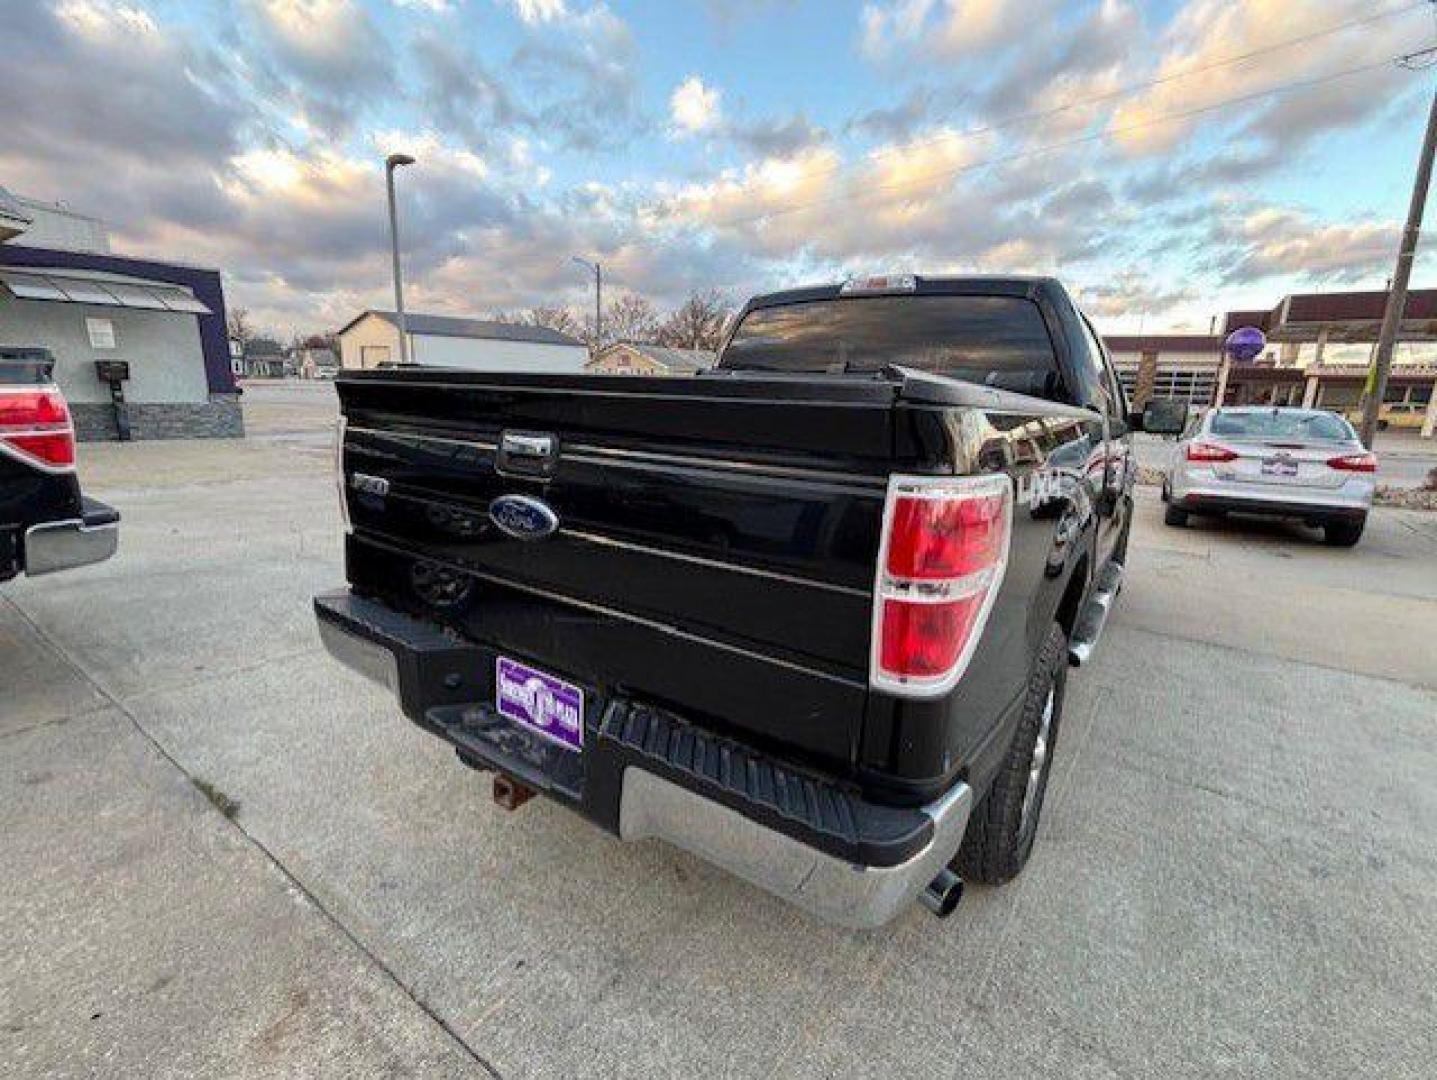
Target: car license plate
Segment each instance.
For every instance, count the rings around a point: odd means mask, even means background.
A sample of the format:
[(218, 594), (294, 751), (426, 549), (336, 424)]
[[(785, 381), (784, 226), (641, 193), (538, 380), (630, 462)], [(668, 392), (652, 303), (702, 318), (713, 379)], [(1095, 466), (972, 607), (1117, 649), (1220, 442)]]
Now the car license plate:
[(1261, 467), (1262, 475), (1281, 477), (1296, 477), (1298, 473), (1298, 462), (1292, 458), (1281, 456), (1264, 458)]
[(496, 660), (495, 705), (501, 715), (572, 751), (581, 751), (585, 697), (581, 688), (507, 657), (499, 656)]

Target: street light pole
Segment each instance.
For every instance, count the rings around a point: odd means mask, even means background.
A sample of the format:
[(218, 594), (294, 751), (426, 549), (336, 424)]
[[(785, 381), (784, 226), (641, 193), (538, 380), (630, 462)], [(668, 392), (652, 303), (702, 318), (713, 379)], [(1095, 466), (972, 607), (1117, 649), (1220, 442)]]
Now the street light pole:
[(1361, 433), (1362, 442), (1369, 450), (1373, 446), (1402, 316), (1405, 310), (1409, 282), (1425, 208), (1425, 203), (1433, 169), (1434, 150), (1437, 146), (1437, 93), (1434, 93), (1419, 161), (1406, 224), (1402, 237), (1368, 383), (1368, 394), (1364, 400)]
[(597, 354), (601, 345), (602, 278), (601, 264), (596, 261), (592, 262), (578, 256), (572, 256), (574, 262), (592, 271), (594, 275), (595, 287), (594, 353)]
[(401, 153), (393, 153), (386, 158), (385, 169), (392, 256), (392, 271), (400, 346), (401, 364), (410, 364), (407, 328), (403, 297), (394, 178), (395, 168), (416, 163), (414, 157)]

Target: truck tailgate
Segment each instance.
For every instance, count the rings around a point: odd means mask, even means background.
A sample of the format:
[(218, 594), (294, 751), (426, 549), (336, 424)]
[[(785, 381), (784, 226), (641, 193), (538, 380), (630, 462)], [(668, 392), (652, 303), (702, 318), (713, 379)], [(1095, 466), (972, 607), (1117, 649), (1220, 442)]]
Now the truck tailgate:
[[(769, 739), (840, 765), (853, 762), (866, 700), (872, 585), (886, 483), (899, 448), (919, 445), (910, 432), (896, 431), (895, 387), (883, 380), (748, 378), (667, 379), (463, 373), (429, 370), (366, 372), (337, 382), (345, 423), (343, 470), (352, 529), (346, 554), (353, 588), (452, 626), (473, 638), (604, 694), (621, 691), (761, 743)], [(516, 539), (499, 530), (487, 514), (491, 501), (506, 494), (538, 497), (558, 515), (558, 530), (539, 540)], [(505, 433), (544, 441), (554, 450), (545, 461), (501, 456)]]

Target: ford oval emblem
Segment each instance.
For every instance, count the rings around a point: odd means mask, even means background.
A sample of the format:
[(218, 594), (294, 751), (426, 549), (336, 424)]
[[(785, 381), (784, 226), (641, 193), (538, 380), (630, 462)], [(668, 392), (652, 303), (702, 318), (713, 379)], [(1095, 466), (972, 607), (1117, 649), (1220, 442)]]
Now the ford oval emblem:
[(539, 499), (522, 495), (504, 495), (494, 499), (489, 505), (488, 513), (497, 528), (510, 537), (521, 540), (537, 540), (550, 535), (558, 528), (559, 518), (552, 508)]

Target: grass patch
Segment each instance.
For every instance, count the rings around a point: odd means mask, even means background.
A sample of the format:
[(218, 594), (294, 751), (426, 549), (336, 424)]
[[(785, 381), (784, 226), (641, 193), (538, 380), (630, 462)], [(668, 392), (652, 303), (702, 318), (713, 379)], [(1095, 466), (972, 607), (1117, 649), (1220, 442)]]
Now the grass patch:
[(194, 786), (229, 820), (236, 820), (241, 804), (206, 780), (198, 778), (191, 778)]

